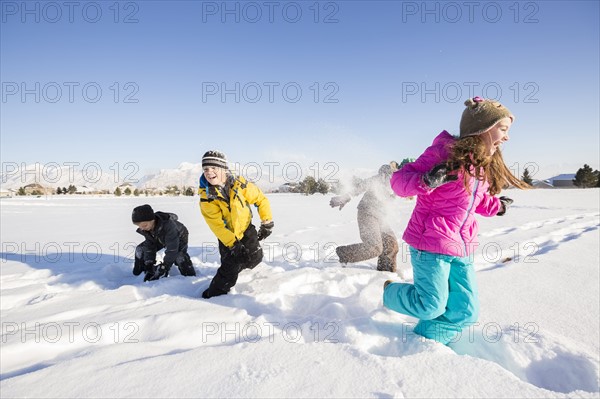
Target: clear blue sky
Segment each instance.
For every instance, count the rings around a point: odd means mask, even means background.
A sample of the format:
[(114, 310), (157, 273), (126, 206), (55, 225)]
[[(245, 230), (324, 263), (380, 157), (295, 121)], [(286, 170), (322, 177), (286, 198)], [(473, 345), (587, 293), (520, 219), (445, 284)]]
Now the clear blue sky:
[[(298, 162), (304, 164), (335, 162), (342, 168), (375, 168), (384, 161), (419, 155), (443, 128), (456, 134), (464, 100), (471, 94), (499, 98), (517, 117), (504, 151), (507, 163), (521, 173), (523, 165), (536, 163), (542, 169), (535, 177), (546, 178), (559, 173), (573, 173), (585, 163), (599, 168), (599, 1), (583, 1), (466, 2), (377, 1), (279, 2), (124, 1), (66, 2), (1, 1), (1, 162), (96, 162), (107, 168), (115, 163), (136, 162), (143, 172), (176, 167), (182, 162), (199, 162), (206, 149), (221, 149), (233, 162)], [(98, 87), (103, 93), (95, 103)]]

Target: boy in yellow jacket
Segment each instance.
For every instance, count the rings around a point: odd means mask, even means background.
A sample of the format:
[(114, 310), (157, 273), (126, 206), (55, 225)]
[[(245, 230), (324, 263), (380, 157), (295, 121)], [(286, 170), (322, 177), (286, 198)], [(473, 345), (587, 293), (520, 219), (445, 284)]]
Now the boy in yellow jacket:
[[(201, 213), (209, 227), (219, 240), (219, 249), (221, 257), (221, 264), (209, 287), (203, 292), (202, 297), (206, 299), (215, 296), (226, 294), (236, 284), (239, 272), (245, 268), (252, 269), (262, 261), (263, 253), (259, 241), (270, 235), (274, 226), (269, 201), (257, 186), (241, 177), (237, 177), (232, 174), (228, 167), (226, 156), (222, 153), (217, 151), (207, 151), (202, 158), (203, 174), (200, 179), (199, 189)], [(261, 221), (261, 225), (258, 234), (252, 222), (251, 204), (256, 205)]]

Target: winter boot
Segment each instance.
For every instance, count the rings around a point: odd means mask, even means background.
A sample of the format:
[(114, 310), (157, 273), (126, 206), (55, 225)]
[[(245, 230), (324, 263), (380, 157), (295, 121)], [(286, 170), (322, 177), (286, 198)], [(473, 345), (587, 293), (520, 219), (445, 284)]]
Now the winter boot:
[(335, 251), (339, 259), (339, 261), (342, 265), (346, 265), (349, 261), (347, 251), (344, 251), (344, 247), (338, 246), (340, 247), (336, 247)]
[(382, 254), (378, 257), (377, 270), (381, 271), (396, 272), (396, 259), (399, 249), (397, 241), (395, 237), (389, 234), (383, 233), (382, 236), (383, 250)]
[(196, 273), (189, 255), (185, 252), (179, 254), (175, 262), (177, 265), (181, 275), (184, 276), (196, 276)]

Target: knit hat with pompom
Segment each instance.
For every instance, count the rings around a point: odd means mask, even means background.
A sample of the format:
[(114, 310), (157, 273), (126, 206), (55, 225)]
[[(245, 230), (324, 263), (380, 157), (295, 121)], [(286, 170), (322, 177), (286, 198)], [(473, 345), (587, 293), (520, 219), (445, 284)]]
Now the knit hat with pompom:
[(486, 99), (479, 97), (474, 97), (465, 101), (466, 108), (463, 112), (460, 124), (460, 138), (478, 135), (485, 132), (495, 125), (499, 120), (509, 117), (514, 122), (514, 117), (508, 109), (498, 102), (494, 100)]

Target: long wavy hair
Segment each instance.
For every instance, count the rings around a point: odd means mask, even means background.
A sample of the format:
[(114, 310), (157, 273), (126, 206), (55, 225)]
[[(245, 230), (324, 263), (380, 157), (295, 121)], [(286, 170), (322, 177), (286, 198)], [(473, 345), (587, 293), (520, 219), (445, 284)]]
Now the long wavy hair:
[(470, 136), (458, 140), (454, 142), (450, 151), (450, 157), (447, 162), (449, 170), (463, 170), (463, 183), (467, 191), (471, 192), (470, 183), (471, 177), (488, 182), (490, 186), (489, 191), (491, 195), (496, 195), (500, 193), (502, 189), (512, 186), (521, 189), (532, 188), (526, 183), (514, 176), (504, 162), (500, 149), (496, 149), (495, 153), (491, 156), (487, 155), (487, 150), (483, 139), (479, 136)]

